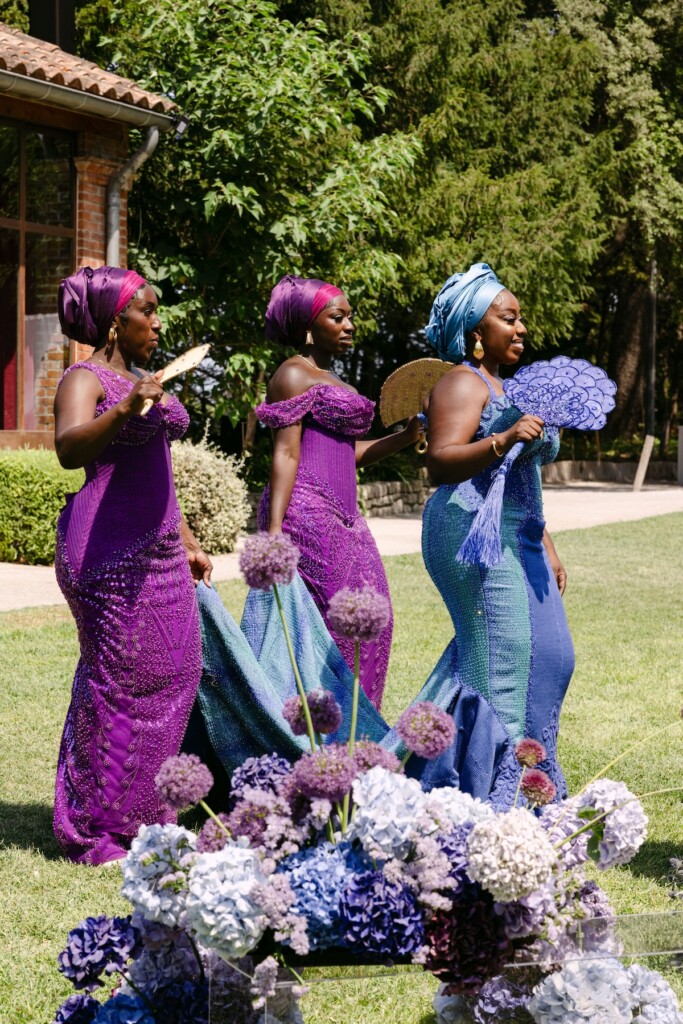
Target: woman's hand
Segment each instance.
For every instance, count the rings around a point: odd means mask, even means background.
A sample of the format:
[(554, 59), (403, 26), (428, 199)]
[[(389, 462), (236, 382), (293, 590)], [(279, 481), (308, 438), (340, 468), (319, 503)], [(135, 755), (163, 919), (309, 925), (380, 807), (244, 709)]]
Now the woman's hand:
[(530, 414), (525, 414), (509, 428), (496, 436), (501, 439), (498, 443), (507, 452), (518, 442), (530, 442), (538, 439), (542, 437), (544, 428), (544, 421), (538, 417)]
[(425, 433), (425, 428), (421, 420), (417, 414), (408, 420), (403, 432), (406, 444), (415, 443), (419, 438), (421, 433)]
[(186, 548), (190, 569), (195, 585), (202, 581), (210, 587), (211, 575), (213, 568), (212, 562), (203, 550), (199, 547), (190, 549)]
[(131, 416), (140, 414), (147, 400), (151, 400), (155, 405), (162, 400), (164, 391), (157, 375), (164, 371), (157, 371), (157, 374), (144, 376), (137, 382), (121, 404), (125, 406), (126, 412)]
[(542, 541), (544, 545), (553, 576), (556, 582), (560, 595), (564, 594), (566, 588), (567, 578), (567, 573), (557, 554), (554, 544), (547, 530), (548, 529), (544, 529)]

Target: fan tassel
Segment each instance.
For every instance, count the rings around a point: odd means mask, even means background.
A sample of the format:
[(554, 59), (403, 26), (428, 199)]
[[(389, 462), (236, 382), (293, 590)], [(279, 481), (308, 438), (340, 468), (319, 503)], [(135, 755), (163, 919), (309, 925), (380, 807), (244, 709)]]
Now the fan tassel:
[(523, 448), (523, 443), (518, 443), (509, 452), (495, 474), (485, 498), (474, 519), (467, 535), (456, 556), (456, 561), (463, 564), (479, 565), (488, 569), (501, 563), (503, 558), (500, 535), (503, 496), (508, 473), (514, 461)]

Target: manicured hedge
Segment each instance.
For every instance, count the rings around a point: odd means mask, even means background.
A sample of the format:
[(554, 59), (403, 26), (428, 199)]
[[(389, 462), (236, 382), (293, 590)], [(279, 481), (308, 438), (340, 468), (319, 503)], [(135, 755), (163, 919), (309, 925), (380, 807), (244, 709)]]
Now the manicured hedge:
[(61, 468), (53, 451), (42, 449), (5, 450), (0, 450), (0, 561), (17, 562), (32, 564), (50, 564), (54, 561), (56, 521), (65, 502), (65, 493), (78, 491), (85, 477), (82, 470), (65, 470)]

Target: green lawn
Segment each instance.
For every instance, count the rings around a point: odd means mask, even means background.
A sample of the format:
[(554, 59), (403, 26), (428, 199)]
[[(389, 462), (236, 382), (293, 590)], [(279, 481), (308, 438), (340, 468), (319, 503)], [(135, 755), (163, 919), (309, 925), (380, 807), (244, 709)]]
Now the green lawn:
[[(77, 655), (76, 630), (65, 608), (41, 608), (0, 615), (0, 705), (3, 727), (0, 768), (0, 890), (4, 895), (0, 917), (0, 1024), (49, 1024), (57, 1004), (71, 991), (56, 970), (55, 959), (68, 929), (88, 914), (127, 912), (119, 895), (117, 871), (79, 868), (61, 860), (51, 832), (51, 800), (58, 744)], [(683, 599), (681, 595), (682, 556), (676, 538), (683, 537), (683, 514), (560, 534), (556, 545), (569, 571), (567, 609), (576, 647), (577, 667), (561, 719), (560, 756), (573, 790), (609, 760), (645, 734), (676, 719), (683, 703)], [(450, 637), (449, 619), (422, 566), (420, 555), (390, 558), (386, 561), (396, 614), (396, 630), (384, 710), (392, 722), (421, 685)], [(307, 1024), (429, 1024), (433, 980), (411, 974), (399, 978), (316, 985), (304, 1004)], [(645, 802), (651, 825), (648, 841), (632, 865), (600, 878), (620, 913), (671, 909), (663, 879), (671, 856), (683, 854), (680, 797), (667, 795)], [(610, 774), (640, 792), (679, 784), (683, 723), (627, 757)], [(246, 589), (237, 582), (219, 586), (232, 613), (240, 612)]]

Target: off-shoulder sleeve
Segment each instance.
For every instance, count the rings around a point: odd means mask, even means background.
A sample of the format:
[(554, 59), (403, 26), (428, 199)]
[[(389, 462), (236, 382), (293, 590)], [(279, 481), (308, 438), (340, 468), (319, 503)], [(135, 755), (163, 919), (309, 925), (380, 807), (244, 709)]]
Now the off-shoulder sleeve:
[(306, 414), (310, 412), (314, 405), (317, 395), (317, 385), (302, 394), (279, 402), (271, 403), (265, 402), (256, 407), (255, 413), (260, 422), (272, 428), (278, 428), (290, 426), (301, 421)]

